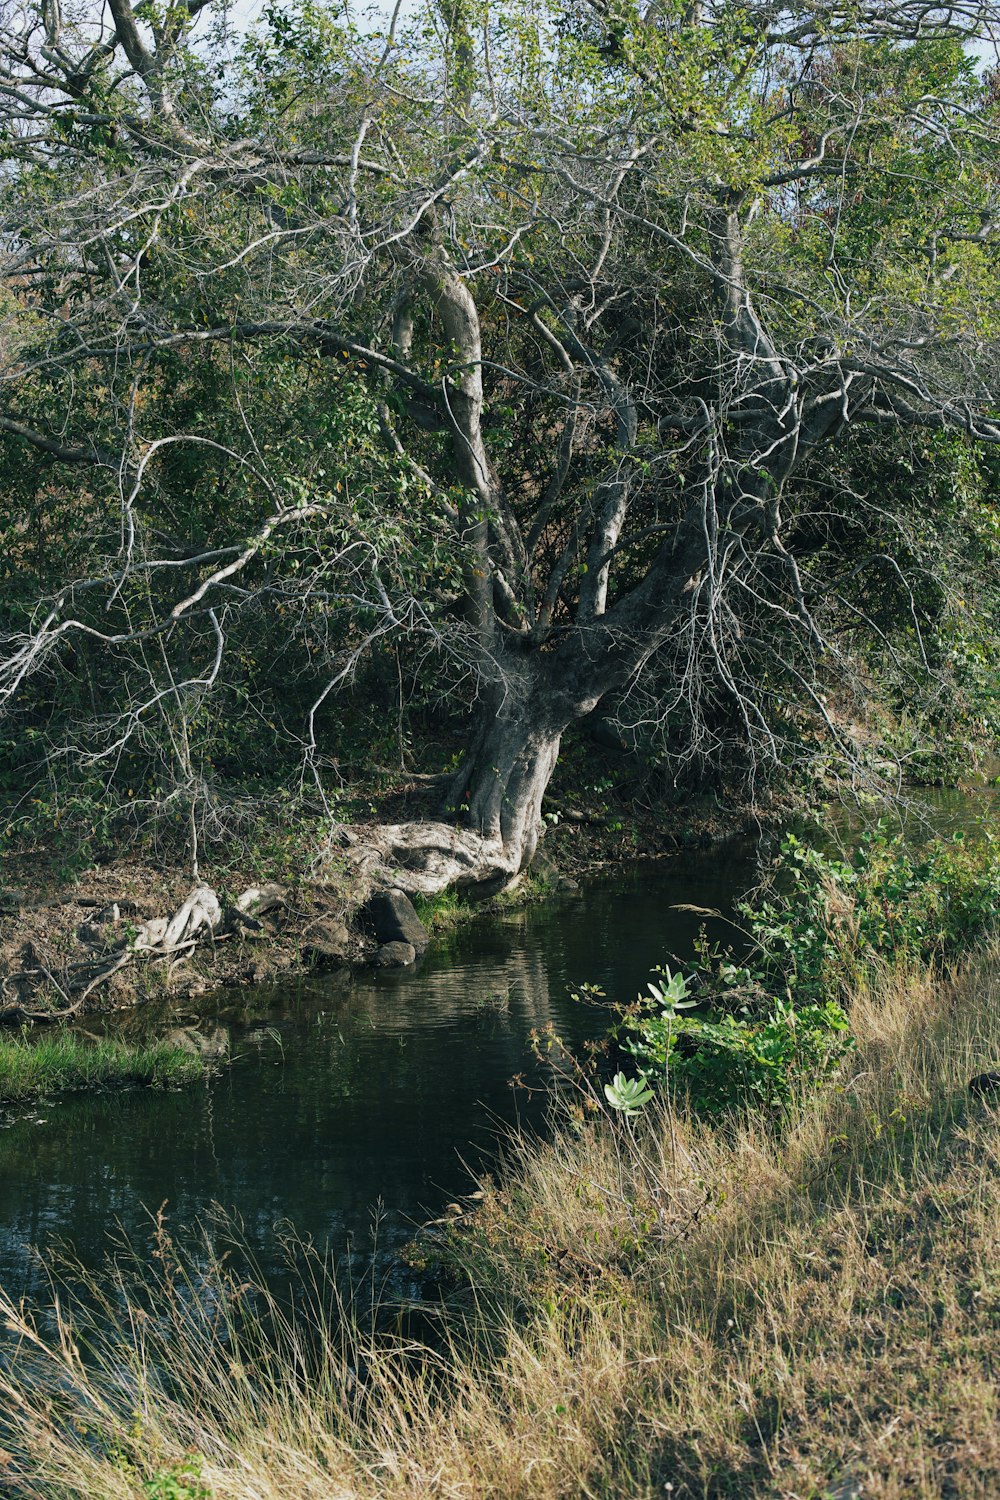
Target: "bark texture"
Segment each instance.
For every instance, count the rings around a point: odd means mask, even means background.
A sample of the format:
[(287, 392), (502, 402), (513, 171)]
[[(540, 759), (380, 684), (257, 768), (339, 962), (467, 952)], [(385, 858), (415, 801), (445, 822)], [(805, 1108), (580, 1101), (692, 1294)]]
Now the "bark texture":
[(380, 883), (390, 883), (410, 894), (434, 894), (452, 885), (486, 896), (514, 882), (535, 854), (542, 825), (542, 801), (557, 759), (562, 734), (580, 710), (551, 688), (548, 672), (526, 667), (485, 696), (481, 709), (478, 728), (461, 768), (449, 790), (442, 820), (388, 825), (366, 833), (355, 846), (354, 863)]

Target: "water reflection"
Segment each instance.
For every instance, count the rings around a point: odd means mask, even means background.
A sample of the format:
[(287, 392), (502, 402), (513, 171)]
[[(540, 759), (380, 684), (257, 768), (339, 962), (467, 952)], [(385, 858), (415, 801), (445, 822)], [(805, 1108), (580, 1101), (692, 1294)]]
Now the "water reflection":
[(493, 1153), (503, 1121), (538, 1115), (539, 1103), (509, 1088), (511, 1075), (530, 1070), (529, 1031), (550, 1023), (573, 1044), (606, 1029), (605, 1014), (570, 1002), (567, 992), (585, 982), (601, 985), (609, 995), (632, 998), (657, 962), (690, 953), (701, 918), (669, 909), (674, 902), (726, 908), (753, 879), (754, 851), (738, 843), (615, 874), (542, 906), (470, 923), (448, 947), (431, 951), (416, 971), (367, 973), (353, 982), (337, 973), (271, 989), (255, 988), (226, 996), (211, 1019), (228, 1029), (233, 1063), (205, 1087), (168, 1095), (132, 1094), (72, 1098), (34, 1109), (0, 1134), (0, 1279), (14, 1295), (39, 1291), (39, 1276), (25, 1248), (65, 1237), (89, 1266), (100, 1262), (117, 1224), (137, 1243), (150, 1238), (150, 1215), (166, 1200), (173, 1225), (192, 1223), (213, 1201), (241, 1216), (249, 1243), (267, 1273), (280, 1274), (275, 1226), (282, 1221), (361, 1264), (369, 1260), (373, 1221), (379, 1216), (379, 1255), (386, 1265), (420, 1222), (469, 1186), (469, 1173)]
[[(0, 1133), (0, 1279), (14, 1295), (38, 1293), (42, 1281), (26, 1247), (68, 1239), (86, 1266), (101, 1262), (117, 1225), (138, 1245), (151, 1236), (151, 1216), (166, 1200), (172, 1225), (191, 1224), (215, 1202), (241, 1218), (249, 1244), (267, 1274), (281, 1275), (276, 1226), (285, 1221), (358, 1267), (369, 1264), (373, 1223), (378, 1220), (379, 1264), (386, 1267), (417, 1225), (470, 1186), (469, 1171), (489, 1159), (505, 1121), (539, 1118), (539, 1101), (509, 1088), (512, 1075), (531, 1071), (528, 1032), (551, 1023), (572, 1045), (607, 1029), (603, 1012), (571, 1003), (568, 992), (585, 982), (602, 986), (609, 996), (630, 999), (644, 986), (653, 964), (690, 955), (702, 918), (671, 909), (676, 902), (726, 911), (754, 880), (756, 850), (747, 841), (736, 842), (613, 874), (542, 906), (477, 920), (411, 970), (327, 975), (270, 989), (255, 987), (227, 994), (202, 1024), (226, 1029), (233, 1062), (207, 1085), (178, 1094), (82, 1096), (31, 1109)], [(974, 792), (929, 791), (905, 818), (910, 836), (994, 828), (1000, 796), (994, 787)], [(712, 937), (731, 938), (725, 923), (708, 923)]]

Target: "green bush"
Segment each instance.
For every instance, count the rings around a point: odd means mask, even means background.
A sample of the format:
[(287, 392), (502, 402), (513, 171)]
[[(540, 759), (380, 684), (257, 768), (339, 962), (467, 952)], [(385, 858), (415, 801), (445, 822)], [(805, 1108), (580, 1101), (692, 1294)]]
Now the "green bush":
[[(651, 995), (625, 1010), (619, 1033), (626, 1051), (636, 1058), (642, 1083), (683, 1091), (697, 1112), (714, 1115), (743, 1108), (778, 1114), (833, 1078), (853, 1043), (845, 1007), (853, 989), (871, 983), (882, 968), (901, 963), (943, 964), (958, 957), (993, 926), (1000, 901), (1000, 846), (987, 836), (976, 842), (958, 836), (915, 848), (880, 827), (861, 839), (850, 857), (836, 858), (789, 835), (782, 844), (768, 898), (747, 900), (737, 907), (748, 949), (741, 957), (703, 942), (689, 978), (661, 970), (662, 982), (649, 985)], [(610, 1105), (623, 1112), (630, 1081), (619, 1074), (620, 1082), (606, 1095)], [(680, 1014), (697, 1004), (701, 1015)]]
[(871, 971), (873, 963), (907, 960), (941, 963), (955, 958), (986, 934), (994, 923), (1000, 903), (1000, 845), (987, 835), (974, 841), (959, 835), (918, 848), (881, 826), (862, 837), (850, 858), (834, 858), (790, 835), (782, 843), (773, 898), (762, 903), (743, 902), (738, 909), (752, 943), (751, 979), (791, 991), (796, 1003), (844, 995)]
[[(638, 1060), (640, 1077), (645, 1083), (670, 1086), (684, 1092), (698, 1113), (716, 1115), (740, 1108), (770, 1114), (785, 1111), (808, 1093), (828, 1083), (854, 1044), (843, 1008), (833, 1000), (796, 1009), (788, 999), (777, 998), (759, 1015), (746, 1005), (737, 1013), (721, 1014), (712, 1019), (678, 1013), (696, 1002), (687, 999), (688, 980), (665, 971), (666, 984), (649, 984), (653, 999), (631, 1017), (625, 1048)], [(613, 1107), (622, 1108), (610, 1093), (606, 1096)]]

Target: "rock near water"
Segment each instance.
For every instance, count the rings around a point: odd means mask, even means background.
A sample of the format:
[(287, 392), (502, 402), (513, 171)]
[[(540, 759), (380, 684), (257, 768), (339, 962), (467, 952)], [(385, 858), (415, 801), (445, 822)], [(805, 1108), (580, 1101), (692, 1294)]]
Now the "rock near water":
[(429, 935), (409, 899), (402, 891), (394, 889), (377, 892), (371, 896), (362, 911), (362, 921), (380, 945), (399, 944), (411, 944), (417, 955), (422, 954), (429, 944)]
[(303, 951), (312, 958), (325, 961), (344, 961), (348, 955), (350, 940), (350, 935), (345, 922), (331, 918), (324, 918), (310, 924), (303, 935)]
[(413, 944), (399, 941), (393, 941), (384, 944), (379, 948), (373, 960), (375, 967), (385, 968), (392, 967), (403, 967), (413, 963), (417, 956), (416, 950)]

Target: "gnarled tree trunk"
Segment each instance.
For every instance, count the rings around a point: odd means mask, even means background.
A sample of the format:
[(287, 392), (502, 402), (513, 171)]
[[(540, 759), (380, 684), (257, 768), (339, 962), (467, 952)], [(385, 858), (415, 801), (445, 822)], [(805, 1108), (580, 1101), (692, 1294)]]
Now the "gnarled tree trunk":
[(542, 801), (557, 760), (562, 734), (593, 711), (607, 694), (622, 687), (638, 671), (691, 604), (691, 597), (706, 562), (700, 507), (696, 504), (642, 581), (624, 599), (549, 649), (534, 650), (523, 638), (506, 650), (497, 678), (480, 700), (478, 725), (462, 765), (450, 786), (442, 819), (384, 826), (355, 840), (353, 863), (374, 880), (395, 885), (412, 894), (434, 894), (452, 885), (486, 895), (510, 885), (532, 860), (542, 828)]
[(558, 690), (545, 658), (529, 658), (505, 674), (503, 683), (488, 690), (481, 703), (478, 727), (460, 769), (449, 788), (441, 820), (386, 825), (369, 831), (355, 844), (354, 863), (411, 894), (433, 894), (452, 885), (486, 895), (510, 885), (529, 864), (535, 852), (542, 826), (542, 801), (557, 760), (561, 738), (567, 727), (593, 707), (593, 698), (580, 699)]

